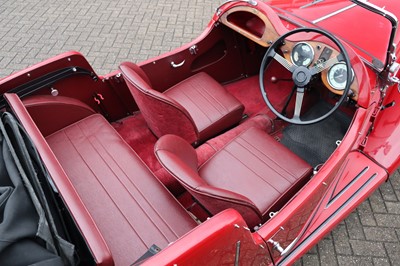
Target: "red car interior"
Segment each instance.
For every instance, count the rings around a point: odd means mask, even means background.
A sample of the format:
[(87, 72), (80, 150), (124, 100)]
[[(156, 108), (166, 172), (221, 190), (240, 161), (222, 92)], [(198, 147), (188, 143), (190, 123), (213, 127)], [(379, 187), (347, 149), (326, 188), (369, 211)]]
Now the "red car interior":
[[(130, 62), (121, 63), (118, 70), (105, 76), (97, 76), (81, 54), (71, 52), (29, 69), (32, 78), (25, 72), (15, 75), (11, 81), (3, 80), (5, 89), (24, 87), (56, 70), (71, 71), (67, 75), (37, 89), (28, 95), (7, 94), (8, 104), (24, 127), (28, 128), (41, 155), (53, 165), (60, 166), (57, 172), (49, 170), (74, 218), (91, 229), (78, 227), (82, 236), (92, 249), (91, 253), (97, 263), (110, 263), (112, 259), (116, 265), (131, 265), (154, 245), (163, 249), (181, 237), (192, 239), (201, 226), (215, 228), (212, 222), (204, 225), (209, 217), (219, 219), (233, 213), (232, 223), (244, 228), (248, 246), (257, 233), (253, 228), (268, 221), (273, 214), (280, 211), (310, 180), (313, 168), (318, 169), (329, 157), (345, 135), (357, 106), (356, 98), (348, 100), (345, 112), (316, 127), (296, 127), (278, 118), (266, 107), (259, 84), (259, 68), (269, 40), (286, 29), (272, 10), (267, 9), (271, 14), (252, 13), (253, 8), (246, 4), (246, 8), (232, 9), (239, 12), (225, 15), (220, 23), (210, 24), (205, 33), (187, 46), (137, 65)], [(264, 83), (268, 89), (268, 96), (273, 106), (289, 115), (293, 113), (296, 95), (291, 76), (279, 63), (273, 61), (264, 75)], [(305, 92), (302, 114), (319, 115), (333, 106), (340, 94), (327, 88), (318, 76)], [(77, 203), (74, 208), (69, 206), (71, 200), (64, 190), (72, 194)], [(172, 67), (171, 62), (187, 62), (181, 67)], [(206, 243), (214, 242), (211, 232)], [(318, 134), (320, 143), (315, 141), (314, 134)], [(290, 58), (289, 50), (282, 55)], [(267, 244), (260, 236), (257, 241)], [(71, 70), (77, 67), (82, 73)], [(105, 246), (95, 246), (103, 241)], [(235, 230), (232, 225), (223, 226)], [(56, 90), (57, 96), (50, 95)]]
[(269, 217), (270, 212), (278, 211), (282, 206), (307, 180), (311, 172), (312, 167), (304, 161), (263, 131), (257, 128), (251, 127), (235, 138), (208, 160), (198, 169), (198, 162), (195, 150), (185, 140), (174, 135), (167, 135), (160, 138), (155, 147), (156, 156), (164, 167), (168, 169), (189, 192), (207, 208), (212, 214), (216, 214), (225, 209), (232, 208), (240, 212), (249, 226), (253, 227), (266, 221)]
[(127, 84), (149, 127), (156, 136), (160, 137), (166, 134), (175, 134), (181, 136), (191, 143), (197, 143), (205, 140), (238, 123), (242, 117), (244, 106), (235, 98), (231, 95), (217, 82), (205, 73), (201, 72), (186, 79), (162, 93), (151, 88), (151, 84), (145, 73), (140, 68), (134, 64), (129, 62), (121, 63), (120, 69)]

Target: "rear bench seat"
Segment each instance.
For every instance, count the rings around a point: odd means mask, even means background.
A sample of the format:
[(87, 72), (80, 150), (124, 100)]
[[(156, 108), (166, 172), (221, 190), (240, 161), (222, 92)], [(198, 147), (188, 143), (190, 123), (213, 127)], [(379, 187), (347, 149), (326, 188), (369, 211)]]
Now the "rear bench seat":
[(140, 257), (154, 244), (162, 249), (172, 242), (195, 227), (196, 223), (178, 202), (154, 176), (137, 155), (125, 142), (105, 119), (100, 114), (94, 114), (60, 130), (46, 137), (48, 143), (82, 200), (96, 224), (111, 252), (116, 265), (130, 265)]

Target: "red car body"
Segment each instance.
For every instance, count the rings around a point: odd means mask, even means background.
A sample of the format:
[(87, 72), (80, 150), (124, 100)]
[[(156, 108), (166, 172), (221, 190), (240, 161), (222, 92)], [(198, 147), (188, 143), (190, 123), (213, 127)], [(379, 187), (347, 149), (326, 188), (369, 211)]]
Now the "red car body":
[[(290, 265), (300, 258), (374, 192), (400, 165), (400, 134), (398, 72), (399, 43), (400, 37), (387, 19), (349, 1), (330, 0), (324, 1), (284, 1), (280, 0), (256, 1), (229, 1), (219, 7), (203, 33), (193, 41), (175, 50), (140, 63), (140, 67), (146, 72), (156, 89), (162, 92), (200, 70), (209, 73), (222, 84), (243, 77), (240, 69), (234, 66), (237, 55), (233, 46), (234, 38), (231, 33), (243, 36), (264, 52), (270, 44), (267, 30), (273, 29), (271, 42), (287, 31), (300, 27), (315, 27), (324, 29), (338, 38), (346, 47), (357, 82), (352, 121), (344, 138), (328, 159), (304, 187), (289, 200), (283, 208), (255, 231), (249, 229), (243, 217), (233, 209), (226, 210), (205, 221), (158, 253), (142, 263), (146, 265), (214, 265), (228, 264), (243, 265)], [(97, 77), (93, 69), (83, 56), (76, 52), (67, 52), (0, 80), (0, 87), (3, 94), (55, 71), (71, 67), (82, 74), (55, 80), (49, 85), (26, 91), (20, 98), (31, 95), (47, 95), (54, 86), (61, 95), (81, 101), (100, 113), (105, 114), (100, 102), (104, 101), (109, 121), (117, 121), (129, 113), (137, 111), (137, 107), (124, 83), (120, 83), (118, 70), (104, 76)], [(89, 250), (94, 262), (100, 265), (112, 265), (116, 260), (95, 221), (46, 142), (40, 132), (53, 131), (54, 121), (68, 121), (69, 113), (58, 113), (56, 118), (45, 116), (32, 120), (24, 105), (15, 94), (6, 94), (6, 101), (32, 139), (43, 161)], [(382, 8), (392, 16), (400, 15), (400, 6), (393, 1), (377, 0), (368, 2)], [(251, 65), (247, 71), (252, 74), (257, 74), (261, 57), (257, 54), (248, 59)], [(266, 25), (252, 24), (248, 27), (246, 11)], [(233, 23), (225, 22), (223, 17), (235, 12), (242, 12)], [(177, 71), (171, 68), (171, 62), (181, 62), (185, 60), (185, 64)], [(330, 44), (328, 40), (318, 39), (312, 40)], [(201, 57), (203, 49), (209, 51), (206, 56)], [(121, 104), (121, 94), (126, 100)], [(220, 31), (220, 24), (227, 27)], [(199, 49), (199, 55), (192, 49)]]

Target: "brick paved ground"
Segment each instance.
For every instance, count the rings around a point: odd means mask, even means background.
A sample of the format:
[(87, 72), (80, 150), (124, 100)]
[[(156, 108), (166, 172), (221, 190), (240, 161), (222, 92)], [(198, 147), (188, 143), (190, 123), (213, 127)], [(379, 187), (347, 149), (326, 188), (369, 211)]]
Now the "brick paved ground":
[[(141, 61), (172, 49), (196, 37), (202, 30), (221, 1), (207, 0), (151, 0), (145, 1), (123, 0), (94, 0), (90, 1), (70, 0), (2, 0), (0, 4), (0, 78), (4, 76), (67, 50), (77, 50), (83, 53), (92, 64), (99, 74), (104, 74), (116, 69), (119, 63), (126, 60)], [(298, 264), (309, 265), (400, 265), (400, 175), (397, 171), (390, 181), (386, 183), (302, 259)]]

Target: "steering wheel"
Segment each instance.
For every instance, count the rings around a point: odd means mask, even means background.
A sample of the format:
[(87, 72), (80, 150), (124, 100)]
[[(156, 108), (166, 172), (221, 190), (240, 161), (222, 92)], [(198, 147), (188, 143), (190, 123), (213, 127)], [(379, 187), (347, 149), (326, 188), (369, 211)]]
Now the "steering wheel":
[[(334, 113), (344, 101), (349, 93), (351, 82), (346, 82), (342, 97), (337, 102), (326, 114), (311, 120), (302, 120), (300, 116), (306, 87), (307, 87), (310, 82), (312, 77), (342, 60), (346, 64), (347, 74), (347, 81), (351, 81), (351, 66), (349, 57), (344, 47), (338, 39), (331, 34), (321, 29), (311, 28), (299, 28), (286, 33), (277, 39), (269, 48), (266, 52), (262, 61), (260, 69), (259, 80), (262, 95), (264, 100), (267, 105), (276, 116), (285, 121), (293, 124), (302, 125), (307, 125), (319, 122), (325, 119)], [(339, 55), (323, 62), (317, 63), (308, 67), (302, 66), (298, 66), (290, 62), (280, 55), (276, 50), (283, 45), (284, 45), (286, 38), (300, 32), (316, 32), (326, 37), (336, 44), (340, 51)], [(279, 63), (286, 69), (292, 73), (292, 79), (296, 87), (296, 96), (294, 114), (292, 118), (290, 118), (282, 114), (273, 106), (268, 98), (268, 94), (264, 85), (264, 75), (266, 66), (270, 66), (271, 59), (275, 59)]]

